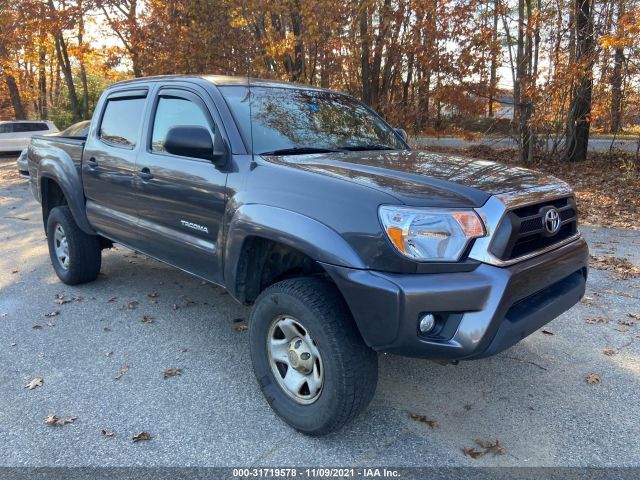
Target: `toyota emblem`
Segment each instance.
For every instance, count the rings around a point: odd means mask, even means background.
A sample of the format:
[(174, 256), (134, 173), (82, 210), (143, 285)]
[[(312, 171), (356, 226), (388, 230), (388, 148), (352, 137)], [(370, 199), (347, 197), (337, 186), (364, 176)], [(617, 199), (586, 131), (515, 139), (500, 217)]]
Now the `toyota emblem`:
[(544, 224), (546, 231), (550, 234), (556, 234), (560, 227), (560, 217), (559, 212), (555, 208), (551, 208), (545, 213), (544, 218)]

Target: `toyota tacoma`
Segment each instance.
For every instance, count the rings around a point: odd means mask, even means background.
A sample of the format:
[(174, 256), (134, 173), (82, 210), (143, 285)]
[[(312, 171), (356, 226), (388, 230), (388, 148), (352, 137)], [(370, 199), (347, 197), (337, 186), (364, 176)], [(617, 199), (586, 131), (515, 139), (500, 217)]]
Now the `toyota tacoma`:
[(95, 280), (101, 268), (101, 251), (116, 242), (227, 289), (234, 299), (252, 307), (249, 323), (249, 342), (254, 374), (269, 404), (279, 416), (296, 429), (310, 435), (322, 435), (340, 428), (365, 408), (376, 391), (378, 351), (455, 363), (490, 356), (510, 347), (575, 305), (584, 294), (589, 250), (578, 230), (575, 196), (565, 182), (533, 171), (477, 159), (411, 150), (402, 130), (391, 128), (380, 116), (352, 96), (328, 90), (286, 83), (219, 76), (170, 76), (138, 79), (114, 84), (102, 94), (85, 138), (33, 136), (27, 153), (32, 192), (40, 202), (52, 265), (61, 282), (72, 285)]

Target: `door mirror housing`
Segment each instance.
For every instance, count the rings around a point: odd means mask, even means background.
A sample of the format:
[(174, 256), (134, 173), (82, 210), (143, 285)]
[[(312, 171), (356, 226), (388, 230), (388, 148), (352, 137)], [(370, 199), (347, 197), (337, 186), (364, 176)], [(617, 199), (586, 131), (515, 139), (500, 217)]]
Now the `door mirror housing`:
[(400, 136), (405, 143), (408, 142), (408, 135), (406, 131), (404, 129), (400, 128), (394, 128), (395, 132)]
[(200, 126), (174, 126), (168, 132), (164, 144), (165, 150), (169, 153), (176, 155), (194, 158), (199, 158), (209, 160), (218, 167), (223, 166), (227, 160), (228, 152), (224, 141), (221, 135), (215, 135), (215, 144), (212, 140), (209, 130)]

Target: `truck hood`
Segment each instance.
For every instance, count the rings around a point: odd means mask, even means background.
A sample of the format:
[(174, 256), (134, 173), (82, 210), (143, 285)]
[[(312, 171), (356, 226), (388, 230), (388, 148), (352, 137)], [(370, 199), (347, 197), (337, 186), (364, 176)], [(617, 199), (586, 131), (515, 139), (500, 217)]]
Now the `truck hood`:
[(479, 207), (492, 195), (514, 196), (532, 194), (531, 190), (536, 190), (536, 195), (562, 187), (566, 189), (566, 184), (553, 177), (523, 168), (510, 166), (499, 163), (453, 155), (418, 151), (373, 151), (369, 152), (357, 152), (278, 156), (263, 157), (269, 162), (337, 178), (381, 190), (408, 205), (443, 207)]

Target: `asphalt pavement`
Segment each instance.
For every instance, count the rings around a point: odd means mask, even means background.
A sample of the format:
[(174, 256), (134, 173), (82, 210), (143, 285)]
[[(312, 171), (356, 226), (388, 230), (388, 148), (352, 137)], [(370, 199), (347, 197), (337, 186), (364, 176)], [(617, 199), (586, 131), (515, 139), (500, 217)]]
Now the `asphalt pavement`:
[[(468, 140), (458, 137), (443, 137), (417, 136), (409, 138), (410, 143), (418, 147), (433, 147), (466, 148), (479, 145), (485, 145), (496, 149), (505, 148), (516, 148), (518, 145), (517, 141), (513, 138), (505, 136), (483, 136), (475, 140)], [(589, 150), (596, 152), (609, 152), (613, 144), (614, 149), (623, 151), (629, 153), (636, 153), (638, 150), (638, 140), (633, 140), (626, 138), (611, 139), (595, 138), (589, 139)], [(549, 148), (552, 148), (552, 141), (549, 139)]]
[[(323, 438), (308, 438), (290, 429), (275, 416), (262, 396), (251, 370), (246, 322), (250, 310), (235, 303), (225, 291), (122, 247), (104, 252), (101, 276), (94, 283), (73, 287), (62, 285), (54, 274), (48, 256), (39, 207), (24, 181), (16, 176), (14, 160), (3, 159), (0, 167), (0, 466), (371, 466), (640, 466), (640, 322), (627, 314), (640, 314), (640, 279), (611, 279), (612, 272), (591, 269), (586, 300), (516, 346), (492, 358), (451, 366), (390, 355), (380, 355), (380, 382), (370, 407), (344, 430)], [(640, 232), (587, 226), (582, 229), (596, 255), (624, 257), (640, 266)], [(475, 440), (501, 443), (503, 454), (488, 453), (476, 459), (464, 454), (465, 447), (481, 451)], [(76, 418), (63, 426), (49, 426), (44, 421), (50, 416)], [(152, 435), (149, 441), (132, 442), (132, 437), (144, 431)], [(165, 378), (164, 370), (180, 368), (182, 374)], [(412, 420), (410, 414), (423, 415), (432, 424)], [(24, 388), (36, 378), (43, 378), (42, 386)]]

